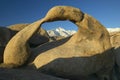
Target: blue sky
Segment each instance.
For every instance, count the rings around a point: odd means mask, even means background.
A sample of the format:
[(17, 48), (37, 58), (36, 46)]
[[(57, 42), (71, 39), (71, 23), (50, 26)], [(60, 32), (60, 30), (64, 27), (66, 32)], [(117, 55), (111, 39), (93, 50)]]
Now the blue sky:
[[(76, 7), (80, 9), (84, 12), (92, 16), (102, 23), (105, 27), (120, 27), (120, 0), (0, 0), (0, 26), (8, 26), (13, 24), (24, 23), (31, 23), (44, 17), (48, 10), (54, 6), (59, 5), (64, 5)], [(66, 29), (77, 29), (77, 27), (72, 23), (68, 21), (59, 21), (57, 22), (46, 23), (41, 26), (46, 29), (53, 29), (57, 27), (62, 27)]]

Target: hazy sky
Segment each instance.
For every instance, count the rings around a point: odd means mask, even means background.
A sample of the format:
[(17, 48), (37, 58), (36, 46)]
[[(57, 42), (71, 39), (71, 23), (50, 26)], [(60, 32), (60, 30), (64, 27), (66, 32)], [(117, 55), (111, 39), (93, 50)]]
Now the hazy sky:
[[(59, 5), (63, 5), (72, 6), (76, 7), (80, 9), (84, 12), (92, 16), (102, 23), (105, 27), (120, 27), (120, 0), (0, 0), (0, 26), (6, 26), (14, 24), (23, 23), (31, 23), (44, 17), (48, 10), (54, 6)], [(76, 29), (75, 25), (70, 22), (66, 21), (60, 21), (58, 22), (46, 23), (41, 26), (45, 28), (46, 29), (52, 29), (58, 27), (62, 27), (66, 29)]]

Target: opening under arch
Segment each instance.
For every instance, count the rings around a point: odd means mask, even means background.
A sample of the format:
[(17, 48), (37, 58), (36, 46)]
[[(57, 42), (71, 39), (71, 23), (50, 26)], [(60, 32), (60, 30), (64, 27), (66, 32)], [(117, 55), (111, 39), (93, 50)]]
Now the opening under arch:
[(74, 23), (73, 23), (67, 20), (68, 21), (61, 21), (47, 22), (42, 24), (42, 27), (46, 30), (51, 30), (55, 29), (59, 27), (64, 28), (66, 30), (76, 30), (77, 32), (78, 28)]
[(76, 33), (76, 32), (78, 28), (75, 24), (69, 21), (55, 21), (53, 22), (47, 22), (42, 25), (42, 26), (46, 31), (47, 29), (47, 31), (49, 35), (49, 36), (54, 37), (55, 36), (59, 36), (68, 37), (75, 33)]

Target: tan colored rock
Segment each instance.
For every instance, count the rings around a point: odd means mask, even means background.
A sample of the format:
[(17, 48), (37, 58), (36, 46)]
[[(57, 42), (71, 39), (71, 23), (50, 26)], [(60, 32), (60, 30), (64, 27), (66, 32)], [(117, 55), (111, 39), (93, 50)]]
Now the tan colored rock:
[(31, 51), (29, 46), (28, 43), (28, 42), (32, 36), (36, 33), (39, 28), (40, 24), (41, 26), (42, 20), (38, 20), (40, 21), (37, 21), (29, 25), (19, 32), (14, 36), (12, 38), (8, 43), (5, 49), (4, 53), (4, 57), (3, 64), (0, 65), (0, 67), (5, 67), (9, 68), (16, 67), (23, 65), (25, 63), (26, 63), (27, 60), (30, 55)]
[(58, 19), (59, 16), (59, 20), (68, 20), (75, 22), (77, 21), (81, 21), (83, 18), (83, 12), (81, 12), (78, 8), (74, 8), (70, 6), (63, 6), (65, 7), (61, 6), (56, 6), (58, 7), (54, 7), (50, 9), (48, 13), (47, 13), (45, 17), (44, 22), (48, 22), (47, 21), (49, 22), (55, 20), (53, 21), (57, 21)]
[[(36, 34), (30, 38), (29, 43), (32, 47), (36, 47), (36, 46), (40, 45), (49, 41), (49, 36), (47, 32), (47, 31), (40, 27)], [(7, 27), (11, 30), (12, 30), (12, 34), (13, 36), (18, 32), (25, 28), (27, 26), (31, 24), (15, 24)]]
[[(36, 54), (39, 54), (33, 62), (33, 65), (40, 71), (44, 73), (51, 74), (51, 75), (60, 76), (64, 78), (69, 78), (73, 79), (75, 78), (79, 78), (80, 75), (85, 76), (95, 73), (100, 77), (100, 80), (105, 80), (103, 79), (110, 80), (110, 78), (109, 74), (111, 73), (114, 63), (114, 57), (112, 51), (111, 53), (111, 48), (110, 39), (108, 31), (104, 28), (104, 26), (100, 24), (97, 20), (90, 16), (86, 14), (84, 14), (77, 8), (66, 6), (58, 6), (54, 7), (50, 10), (48, 12), (44, 19), (45, 22), (48, 22), (60, 20), (69, 20), (78, 26), (78, 32), (72, 36), (69, 40), (60, 45), (56, 47), (54, 47), (54, 43), (46, 45), (40, 46), (34, 50), (32, 51)], [(41, 53), (40, 49), (41, 50), (44, 49)], [(50, 49), (48, 48), (53, 47)]]
[[(3, 60), (3, 53), (6, 46), (10, 39), (18, 32), (27, 26), (31, 24), (16, 24), (14, 25), (8, 26), (8, 28), (4, 27), (0, 27), (0, 64)], [(39, 28), (39, 29), (35, 35), (29, 40), (30, 47), (34, 47), (40, 45), (49, 41), (49, 36), (46, 31), (42, 28)]]
[(54, 37), (50, 37), (51, 41), (53, 41), (60, 40), (66, 38), (63, 36), (52, 36)]
[(27, 26), (31, 24), (29, 24), (25, 23), (27, 24), (23, 23), (25, 24), (14, 24), (7, 27), (8, 28), (15, 31), (19, 31), (23, 29)]
[[(66, 6), (56, 6), (50, 10), (44, 18), (29, 25), (25, 28), (16, 34), (9, 42), (6, 47), (4, 54), (4, 63), (0, 65), (0, 67), (9, 67), (7, 68), (22, 66), (27, 60), (30, 55), (31, 51), (29, 48), (28, 41), (36, 32), (39, 28), (39, 26), (45, 22), (55, 21), (60, 20), (69, 20), (78, 26), (78, 32), (75, 34), (69, 39), (69, 38), (61, 43), (61, 44), (56, 47), (56, 45), (54, 42), (43, 45), (40, 46), (35, 49), (32, 50), (32, 54), (36, 54), (37, 57), (35, 59), (32, 64), (41, 72), (49, 74), (56, 76), (59, 76), (63, 78), (68, 78), (73, 79), (77, 78), (80, 79), (80, 76), (87, 76), (96, 73), (100, 78), (100, 80), (110, 80), (110, 78), (109, 74), (111, 73), (114, 63), (113, 57), (114, 57), (112, 52), (111, 54), (111, 49), (109, 33), (107, 31), (99, 22), (92, 17), (86, 14), (84, 14), (77, 8)], [(21, 39), (22, 36), (22, 41)], [(50, 45), (53, 44), (55, 45)]]
[(118, 48), (120, 45), (120, 32), (113, 32), (111, 33), (110, 34), (110, 39), (113, 47)]

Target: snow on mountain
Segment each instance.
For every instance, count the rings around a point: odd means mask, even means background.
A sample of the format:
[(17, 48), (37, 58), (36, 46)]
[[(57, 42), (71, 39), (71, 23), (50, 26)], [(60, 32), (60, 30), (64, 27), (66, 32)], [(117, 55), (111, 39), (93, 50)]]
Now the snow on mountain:
[(66, 30), (63, 28), (59, 27), (54, 30), (49, 30), (47, 31), (50, 37), (51, 36), (60, 36), (67, 37), (77, 32), (74, 30)]
[[(49, 35), (49, 36), (53, 37), (54, 36), (61, 36), (66, 37), (70, 36), (75, 33), (77, 32), (74, 30), (66, 30), (63, 28), (59, 27), (53, 30), (49, 30), (47, 31)], [(120, 32), (120, 28), (108, 28), (106, 29), (110, 32)]]
[(106, 29), (110, 32), (120, 32), (120, 28), (108, 28)]

